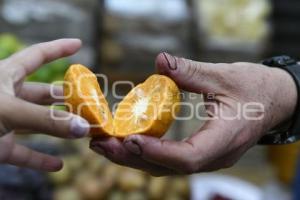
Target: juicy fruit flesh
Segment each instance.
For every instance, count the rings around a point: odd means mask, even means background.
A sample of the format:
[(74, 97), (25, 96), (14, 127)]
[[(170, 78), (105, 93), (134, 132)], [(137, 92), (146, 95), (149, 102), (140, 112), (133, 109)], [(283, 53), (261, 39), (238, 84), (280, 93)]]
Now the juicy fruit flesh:
[(108, 107), (108, 104), (104, 97), (98, 84), (96, 76), (89, 70), (85, 67), (81, 65), (72, 65), (67, 72), (65, 76), (64, 92), (66, 104), (72, 106), (70, 111), (83, 117), (88, 120), (91, 125), (91, 135), (94, 136), (100, 133), (107, 135), (113, 132), (112, 120), (112, 116), (110, 111)]
[(145, 113), (147, 109), (149, 102), (149, 98), (142, 98), (138, 99), (136, 103), (134, 105), (132, 109), (132, 111), (137, 121), (138, 118), (147, 118), (147, 116), (145, 116)]
[[(97, 126), (92, 129), (92, 137), (105, 136), (125, 137), (131, 134), (145, 134), (159, 137), (163, 135), (169, 127), (175, 115), (179, 109), (178, 105), (174, 110), (174, 105), (180, 101), (179, 96), (179, 91), (176, 85), (172, 80), (165, 76), (159, 75), (152, 75), (143, 83), (138, 85), (129, 92), (126, 96), (119, 104), (113, 117), (95, 76), (88, 69), (84, 69), (85, 67), (80, 65), (71, 66), (66, 75), (65, 80), (71, 82), (74, 88), (78, 88), (86, 94), (85, 98), (80, 98), (80, 95), (75, 94), (73, 100), (68, 100), (73, 106), (78, 108), (80, 103), (84, 102), (86, 106), (82, 113), (78, 113), (88, 120), (92, 125), (92, 127)], [(83, 70), (88, 76), (80, 85), (78, 82), (78, 78), (75, 77), (83, 74)], [(73, 74), (71, 81), (68, 74)]]
[(123, 100), (118, 107), (114, 119), (114, 132), (115, 136), (124, 137), (131, 134), (146, 134), (159, 137), (165, 133), (179, 109), (178, 102), (179, 104), (179, 91), (174, 82), (165, 76), (157, 75), (152, 75), (143, 83), (134, 88)]

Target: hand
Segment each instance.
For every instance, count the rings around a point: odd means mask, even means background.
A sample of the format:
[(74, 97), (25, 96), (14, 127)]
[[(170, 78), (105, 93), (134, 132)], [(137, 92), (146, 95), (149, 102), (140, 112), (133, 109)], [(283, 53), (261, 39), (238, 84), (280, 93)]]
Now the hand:
[[(37, 104), (49, 105), (55, 102), (63, 101), (54, 98), (51, 93), (50, 85), (34, 83), (24, 83), (25, 77), (33, 72), (43, 64), (62, 57), (71, 55), (78, 51), (81, 45), (80, 41), (76, 39), (63, 39), (50, 42), (34, 45), (0, 62), (0, 154), (0, 163), (4, 163), (46, 171), (56, 171), (62, 168), (62, 161), (58, 158), (40, 153), (15, 143), (14, 140), (14, 130), (19, 129), (28, 130), (31, 134), (33, 131), (46, 133), (50, 135), (65, 138), (77, 138), (85, 136), (89, 131), (89, 125), (85, 120), (78, 116), (62, 111), (51, 110), (46, 107)], [(62, 87), (57, 86), (51, 91), (57, 96), (63, 96)], [(68, 120), (56, 120), (51, 116), (64, 117), (68, 117)]]
[[(270, 68), (259, 64), (245, 63), (221, 64), (203, 63), (175, 57), (165, 53), (158, 55), (156, 62), (158, 72), (172, 78), (181, 88), (190, 92), (201, 93), (206, 97), (210, 93), (214, 93), (214, 99), (209, 99), (205, 98), (205, 102), (215, 103), (206, 106), (207, 113), (213, 119), (209, 120), (195, 133), (182, 141), (176, 141), (161, 139), (140, 135), (133, 135), (126, 138), (123, 142), (115, 138), (109, 138), (102, 140), (95, 140), (91, 141), (90, 147), (95, 151), (105, 156), (109, 159), (119, 164), (144, 170), (155, 176), (182, 174), (187, 174), (217, 170), (222, 168), (226, 168), (231, 166), (270, 129), (276, 125), (290, 118), (294, 111), (297, 99), (296, 86), (291, 76), (283, 70), (275, 68)], [(228, 117), (236, 116), (239, 111), (239, 106), (245, 106), (250, 105), (251, 112), (248, 113), (249, 117), (256, 117), (256, 120), (249, 120), (247, 116), (242, 116), (238, 118), (228, 119)], [(256, 102), (255, 104), (248, 104), (252, 102)]]

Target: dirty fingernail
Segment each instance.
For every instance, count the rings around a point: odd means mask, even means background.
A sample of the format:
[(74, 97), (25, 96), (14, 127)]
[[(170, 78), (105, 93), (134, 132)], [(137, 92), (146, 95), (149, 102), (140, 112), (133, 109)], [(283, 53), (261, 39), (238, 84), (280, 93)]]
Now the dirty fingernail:
[(174, 70), (178, 69), (177, 68), (177, 62), (175, 57), (165, 52), (163, 54), (168, 63), (168, 65), (169, 69)]
[(125, 141), (124, 144), (126, 149), (132, 153), (137, 155), (141, 155), (142, 153), (142, 152), (141, 148), (137, 142), (132, 141), (128, 140), (130, 141)]

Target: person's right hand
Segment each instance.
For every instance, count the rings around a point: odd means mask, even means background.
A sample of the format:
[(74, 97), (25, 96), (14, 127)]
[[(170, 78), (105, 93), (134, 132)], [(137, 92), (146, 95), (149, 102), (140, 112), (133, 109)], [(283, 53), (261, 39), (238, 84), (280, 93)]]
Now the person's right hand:
[(28, 133), (36, 132), (40, 132), (59, 137), (66, 138), (78, 138), (86, 136), (89, 131), (89, 125), (87, 121), (78, 116), (64, 111), (52, 110), (41, 105), (50, 105), (55, 102), (63, 101), (63, 99), (56, 99), (53, 95), (63, 97), (63, 92), (62, 87), (53, 87), (51, 92), (51, 85), (35, 83), (24, 83), (25, 77), (38, 69), (41, 65), (59, 58), (71, 55), (78, 51), (81, 46), (81, 41), (77, 39), (63, 39), (34, 45), (0, 62), (0, 164), (7, 164), (47, 171), (56, 171), (62, 168), (62, 163), (61, 159), (34, 151), (24, 146), (14, 143), (14, 130), (18, 129), (29, 130)]
[(297, 89), (292, 77), (282, 69), (268, 67), (260, 64), (248, 63), (234, 63), (230, 64), (220, 63), (216, 64), (199, 62), (176, 57), (163, 53), (157, 57), (156, 64), (158, 72), (168, 76), (176, 82), (178, 86), (187, 91), (203, 94), (207, 97), (214, 93), (213, 98), (204, 100), (212, 106), (206, 106), (208, 114), (211, 118), (197, 131), (182, 141), (155, 138), (144, 135), (130, 135), (123, 142), (115, 138), (99, 139), (92, 140), (90, 146), (93, 150), (105, 156), (114, 162), (131, 167), (141, 169), (157, 176), (181, 174), (188, 174), (216, 170), (232, 166), (250, 147), (254, 146), (257, 142), (268, 130), (290, 118), (293, 114), (297, 100)]

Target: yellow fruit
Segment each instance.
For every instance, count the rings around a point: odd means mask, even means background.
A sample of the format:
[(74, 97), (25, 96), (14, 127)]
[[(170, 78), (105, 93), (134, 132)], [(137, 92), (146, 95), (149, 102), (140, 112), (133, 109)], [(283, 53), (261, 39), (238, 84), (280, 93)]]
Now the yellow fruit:
[(113, 131), (112, 120), (112, 116), (108, 106), (108, 104), (101, 90), (97, 81), (97, 77), (87, 68), (81, 65), (77, 64), (70, 67), (66, 73), (64, 79), (64, 90), (65, 102), (69, 110), (74, 113), (80, 115), (84, 118), (87, 119), (92, 126), (91, 131), (91, 136), (101, 136), (110, 135)]
[(109, 192), (112, 186), (107, 182), (96, 176), (87, 172), (83, 172), (77, 176), (75, 180), (75, 186), (78, 191), (80, 194), (81, 199), (88, 200), (97, 200), (104, 199), (105, 197)]
[(59, 188), (55, 190), (53, 196), (53, 200), (65, 200), (69, 199), (76, 200), (80, 200), (80, 197), (78, 192), (75, 188), (69, 187), (61, 187), (63, 188)]
[(66, 162), (65, 164), (64, 162), (64, 167), (59, 171), (58, 172), (54, 172), (48, 173), (49, 180), (54, 184), (57, 185), (62, 185), (66, 184), (71, 181), (72, 177), (72, 175), (70, 163)]
[(66, 105), (70, 105), (70, 111), (80, 115), (89, 121), (92, 126), (91, 137), (112, 136), (122, 138), (132, 134), (141, 134), (160, 137), (167, 131), (180, 108), (179, 104), (180, 100), (179, 90), (175, 83), (168, 77), (161, 75), (152, 75), (143, 83), (138, 85), (130, 91), (128, 95), (120, 102), (113, 118), (107, 103), (98, 83), (95, 75), (85, 67), (77, 64), (70, 67), (65, 76), (64, 92)]
[(169, 182), (169, 178), (163, 177), (158, 178), (154, 177), (151, 177), (149, 182), (147, 186), (148, 186), (148, 194), (150, 199), (153, 200), (158, 200), (163, 199), (164, 196), (166, 191), (169, 189), (168, 186)]
[(151, 75), (144, 83), (140, 84), (131, 90), (129, 93), (118, 106), (114, 118), (114, 136), (119, 137), (125, 137), (131, 134), (140, 134), (149, 135), (157, 137), (161, 137), (168, 129), (175, 116), (179, 110), (179, 103), (180, 99), (179, 94), (179, 90), (174, 82), (168, 77), (160, 75)]
[(138, 190), (143, 189), (146, 184), (146, 179), (145, 174), (142, 173), (142, 172), (135, 170), (127, 169), (123, 169), (122, 173), (119, 175), (118, 184), (118, 185), (122, 191), (126, 191), (126, 192)]

